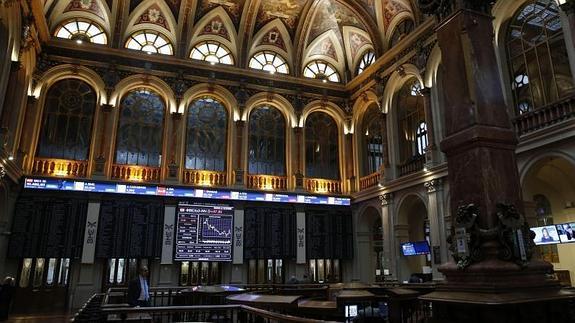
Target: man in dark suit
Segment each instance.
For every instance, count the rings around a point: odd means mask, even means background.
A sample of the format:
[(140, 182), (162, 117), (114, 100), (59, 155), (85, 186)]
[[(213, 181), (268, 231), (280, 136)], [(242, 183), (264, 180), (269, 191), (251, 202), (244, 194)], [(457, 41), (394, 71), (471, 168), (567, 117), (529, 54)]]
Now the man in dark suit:
[(131, 306), (135, 306), (146, 307), (150, 306), (149, 285), (147, 280), (148, 274), (148, 268), (144, 266), (140, 268), (138, 277), (130, 281), (128, 288), (128, 302)]

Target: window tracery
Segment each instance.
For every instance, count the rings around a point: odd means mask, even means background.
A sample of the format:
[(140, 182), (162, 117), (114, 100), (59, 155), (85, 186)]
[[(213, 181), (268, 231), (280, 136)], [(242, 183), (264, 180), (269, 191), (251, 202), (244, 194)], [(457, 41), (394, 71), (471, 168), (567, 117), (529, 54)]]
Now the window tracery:
[(230, 53), (230, 52), (226, 47), (219, 43), (214, 41), (206, 41), (195, 45), (190, 54), (190, 58), (197, 60), (205, 61), (214, 64), (218, 63), (220, 64), (233, 65), (234, 63), (233, 58)]
[(150, 30), (144, 30), (135, 33), (130, 36), (126, 43), (126, 48), (145, 52), (149, 54), (155, 54), (157, 53), (167, 55), (173, 55), (173, 47), (169, 40), (165, 36), (158, 32)]

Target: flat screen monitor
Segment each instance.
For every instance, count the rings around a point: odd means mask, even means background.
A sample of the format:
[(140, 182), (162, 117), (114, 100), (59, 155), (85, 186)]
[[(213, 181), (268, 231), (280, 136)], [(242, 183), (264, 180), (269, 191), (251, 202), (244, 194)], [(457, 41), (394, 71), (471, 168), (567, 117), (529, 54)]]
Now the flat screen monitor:
[(534, 227), (530, 229), (535, 233), (534, 241), (536, 245), (555, 244), (560, 243), (559, 235), (556, 229), (555, 225), (547, 225), (549, 226)]
[(570, 223), (556, 224), (556, 229), (560, 239), (561, 243), (571, 243), (575, 242), (575, 222)]
[(415, 242), (410, 242), (402, 243), (401, 246), (402, 252), (404, 256), (408, 256), (425, 255), (430, 254), (430, 250), (429, 245), (427, 241), (419, 241)]
[(178, 204), (176, 235), (176, 247), (174, 259), (178, 261), (219, 261), (228, 262), (232, 260), (232, 236), (233, 214), (233, 207), (225, 205), (199, 205), (193, 204), (182, 203)]

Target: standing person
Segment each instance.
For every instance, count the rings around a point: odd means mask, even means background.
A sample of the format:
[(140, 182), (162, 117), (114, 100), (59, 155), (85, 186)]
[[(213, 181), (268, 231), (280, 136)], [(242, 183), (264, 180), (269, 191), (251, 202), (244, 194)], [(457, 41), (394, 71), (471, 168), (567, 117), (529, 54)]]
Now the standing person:
[(128, 303), (132, 306), (148, 307), (150, 305), (149, 286), (147, 278), (148, 278), (148, 267), (142, 266), (139, 271), (139, 275), (134, 279), (130, 281), (128, 288)]
[(8, 316), (13, 297), (14, 291), (14, 279), (8, 275), (4, 280), (0, 290), (0, 321), (4, 321), (8, 319)]

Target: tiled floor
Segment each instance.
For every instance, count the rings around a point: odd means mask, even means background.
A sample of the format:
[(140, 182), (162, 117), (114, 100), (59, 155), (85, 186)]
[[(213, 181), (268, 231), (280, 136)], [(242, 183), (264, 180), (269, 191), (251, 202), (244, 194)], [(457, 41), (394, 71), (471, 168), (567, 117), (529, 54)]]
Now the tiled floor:
[(53, 323), (70, 322), (70, 315), (64, 315), (60, 314), (60, 315), (55, 314), (43, 315), (39, 314), (37, 315), (11, 315), (6, 322), (15, 323), (29, 323), (34, 322)]

